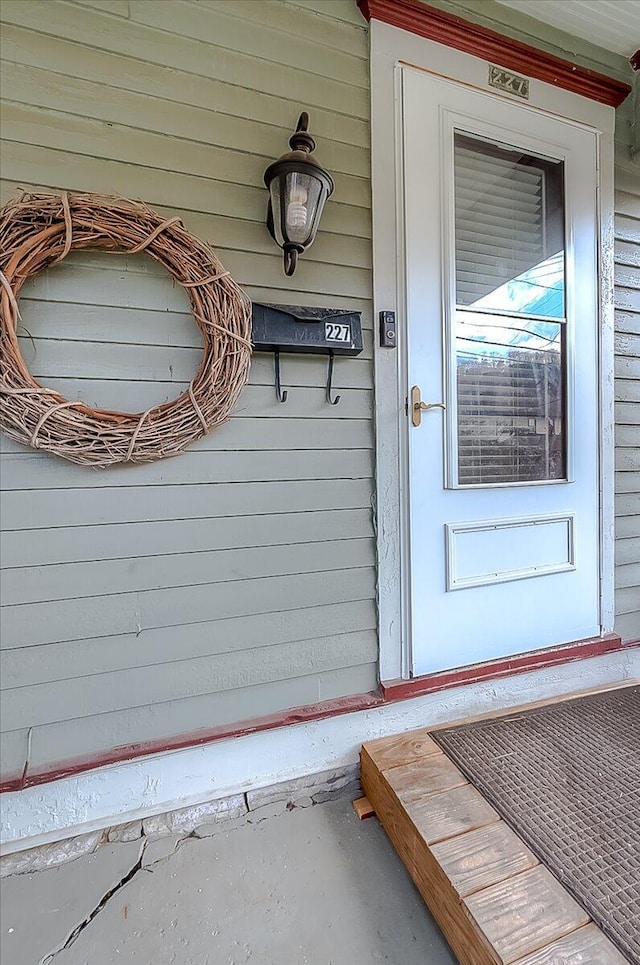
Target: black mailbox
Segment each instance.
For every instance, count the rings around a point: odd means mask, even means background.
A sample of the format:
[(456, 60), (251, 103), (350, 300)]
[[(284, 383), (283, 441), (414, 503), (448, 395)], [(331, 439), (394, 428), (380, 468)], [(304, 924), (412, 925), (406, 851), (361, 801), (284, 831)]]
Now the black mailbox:
[(252, 303), (252, 338), (254, 351), (274, 352), (275, 384), (276, 396), (280, 402), (286, 402), (288, 393), (281, 388), (280, 352), (328, 355), (328, 364), (325, 397), (328, 404), (337, 405), (341, 396), (332, 397), (332, 382), (335, 356), (358, 356), (363, 349), (360, 313), (339, 309), (276, 305), (263, 303)]
[(273, 351), (315, 354), (329, 354), (355, 356), (361, 353), (363, 349), (360, 313), (341, 309), (287, 306), (253, 303), (252, 339), (255, 351)]

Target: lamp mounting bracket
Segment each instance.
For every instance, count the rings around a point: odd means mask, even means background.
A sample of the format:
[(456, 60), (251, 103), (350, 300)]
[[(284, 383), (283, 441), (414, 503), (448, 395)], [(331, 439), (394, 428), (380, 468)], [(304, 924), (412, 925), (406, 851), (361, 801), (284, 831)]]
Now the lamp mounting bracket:
[(300, 114), (295, 132), (290, 136), (289, 145), (293, 151), (301, 150), (310, 153), (316, 149), (316, 144), (314, 139), (308, 132), (309, 114), (305, 111)]

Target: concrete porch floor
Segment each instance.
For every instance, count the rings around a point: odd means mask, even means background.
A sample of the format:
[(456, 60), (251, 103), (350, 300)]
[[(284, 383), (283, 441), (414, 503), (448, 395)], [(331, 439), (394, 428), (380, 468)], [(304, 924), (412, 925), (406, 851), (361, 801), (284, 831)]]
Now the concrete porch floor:
[(231, 826), (212, 827), (211, 837), (169, 837), (103, 845), (95, 854), (79, 858), (60, 867), (3, 878), (0, 959), (4, 965), (111, 965), (122, 962), (149, 965), (365, 965), (384, 961), (393, 965), (457, 965), (454, 958), (376, 818), (360, 822), (354, 814), (350, 800), (343, 798)]

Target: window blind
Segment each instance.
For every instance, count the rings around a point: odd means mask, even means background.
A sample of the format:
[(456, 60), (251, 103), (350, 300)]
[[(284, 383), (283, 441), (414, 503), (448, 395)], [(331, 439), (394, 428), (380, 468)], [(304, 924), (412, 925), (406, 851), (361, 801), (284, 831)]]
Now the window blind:
[(496, 289), (542, 262), (546, 257), (544, 231), (544, 171), (522, 163), (515, 154), (457, 134), (455, 158), (455, 240), (457, 304), (463, 306), (470, 306)]

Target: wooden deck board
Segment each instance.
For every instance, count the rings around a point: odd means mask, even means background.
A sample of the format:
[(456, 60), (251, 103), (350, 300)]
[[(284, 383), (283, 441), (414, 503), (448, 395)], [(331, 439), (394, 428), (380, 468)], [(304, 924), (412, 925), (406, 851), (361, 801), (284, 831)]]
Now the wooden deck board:
[(573, 965), (577, 963), (581, 965), (628, 965), (627, 960), (604, 935), (595, 924), (590, 923), (569, 935), (518, 961), (515, 965)]
[(469, 783), (455, 765), (442, 753), (438, 756), (427, 757), (409, 764), (391, 768), (384, 772), (384, 776), (403, 804), (408, 804), (421, 800), (427, 796)]
[(497, 813), (475, 788), (468, 784), (407, 803), (401, 801), (411, 819), (428, 844), (434, 844), (500, 821)]
[(478, 791), (430, 738), (427, 729), (366, 743), (361, 750), (361, 779), (364, 792), (461, 965), (604, 965), (624, 965), (625, 959), (551, 873), (546, 869)]
[(572, 932), (589, 921), (589, 917), (557, 881), (545, 867), (537, 866), (529, 871), (519, 874), (480, 891), (465, 899), (465, 903), (475, 922), (488, 941), (496, 950), (502, 963), (509, 965), (526, 955)]
[(395, 767), (412, 762), (421, 758), (433, 755), (443, 755), (441, 750), (425, 729), (393, 736), (379, 739), (367, 743), (367, 752), (380, 771), (384, 771), (391, 767)]
[(433, 844), (432, 852), (460, 895), (465, 897), (536, 866), (539, 861), (520, 839), (503, 821)]

